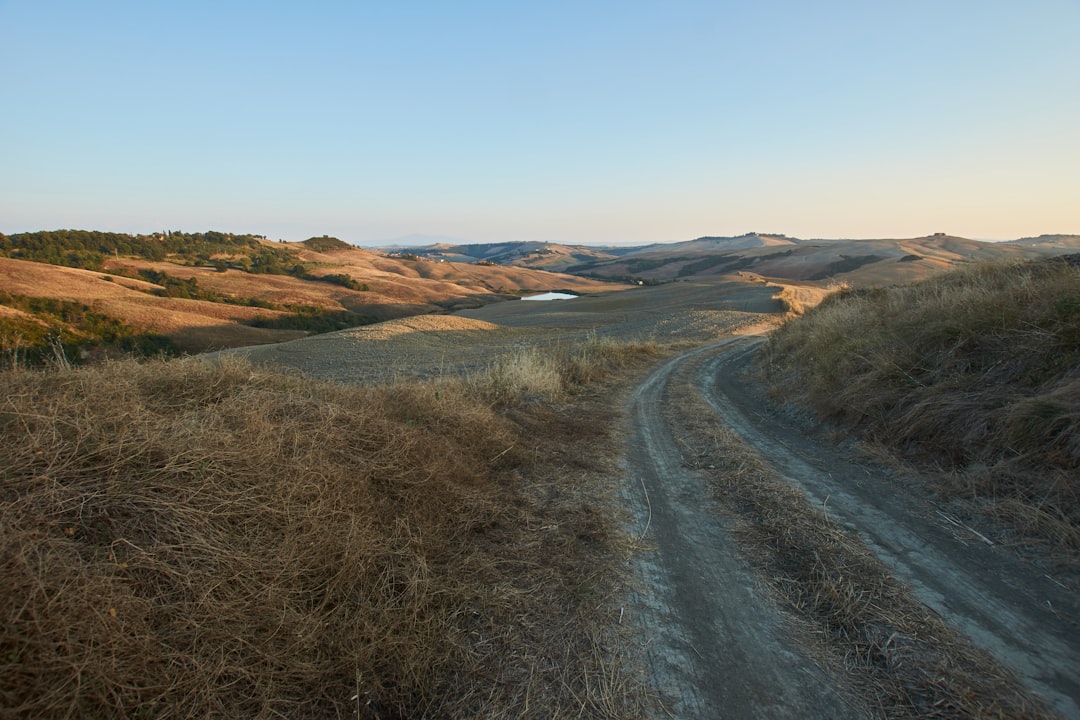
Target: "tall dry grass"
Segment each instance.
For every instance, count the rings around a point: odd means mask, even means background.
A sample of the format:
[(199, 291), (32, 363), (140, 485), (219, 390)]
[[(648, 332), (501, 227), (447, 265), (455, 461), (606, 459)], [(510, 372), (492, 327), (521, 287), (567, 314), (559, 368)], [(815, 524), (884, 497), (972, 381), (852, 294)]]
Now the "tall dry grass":
[(774, 299), (778, 300), (784, 308), (785, 315), (789, 317), (799, 316), (817, 305), (827, 296), (838, 291), (841, 287), (820, 287), (812, 285), (800, 285), (792, 283), (781, 283), (771, 280), (766, 282), (767, 286), (777, 288), (778, 292), (774, 295)]
[(989, 509), (1035, 537), (1045, 538), (1060, 547), (1080, 548), (1080, 269), (1074, 257), (1040, 262), (971, 266), (910, 286), (838, 292), (799, 319), (787, 323), (770, 339), (765, 356), (778, 394), (807, 400), (825, 417), (922, 462), (944, 470), (949, 491), (985, 501)]
[[(615, 591), (624, 543), (612, 517), (596, 511), (605, 490), (573, 477), (536, 487), (524, 427), (493, 409), (491, 384), (460, 382), (402, 384), (379, 388), (348, 387), (258, 369), (241, 361), (203, 362), (196, 360), (3, 373), (0, 415), (0, 615), (0, 717), (359, 717), (363, 718), (550, 717), (553, 710), (585, 717), (629, 717), (636, 701), (616, 638), (603, 629), (606, 598)], [(504, 386), (500, 402), (511, 403), (513, 394)], [(542, 424), (527, 429), (542, 437)]]
[(591, 336), (583, 341), (566, 345), (559, 344), (551, 348), (525, 347), (514, 353), (498, 359), (487, 368), (467, 380), (477, 395), (491, 401), (517, 401), (523, 399), (561, 400), (575, 389), (598, 382), (609, 376), (657, 355), (662, 351), (656, 342), (636, 342), (630, 343)]

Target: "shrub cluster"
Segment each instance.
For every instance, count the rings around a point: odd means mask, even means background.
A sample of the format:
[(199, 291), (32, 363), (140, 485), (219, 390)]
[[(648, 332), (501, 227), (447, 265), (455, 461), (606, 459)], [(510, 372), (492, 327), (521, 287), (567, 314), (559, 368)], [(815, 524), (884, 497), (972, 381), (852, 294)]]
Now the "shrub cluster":
[(143, 332), (115, 318), (97, 311), (85, 303), (50, 298), (34, 297), (0, 292), (0, 305), (23, 311), (26, 316), (0, 316), (0, 367), (19, 365), (42, 366), (58, 358), (78, 364), (83, 356), (92, 356), (95, 349), (107, 349), (113, 352), (128, 353), (143, 357), (177, 354), (177, 348), (168, 338), (160, 334)]

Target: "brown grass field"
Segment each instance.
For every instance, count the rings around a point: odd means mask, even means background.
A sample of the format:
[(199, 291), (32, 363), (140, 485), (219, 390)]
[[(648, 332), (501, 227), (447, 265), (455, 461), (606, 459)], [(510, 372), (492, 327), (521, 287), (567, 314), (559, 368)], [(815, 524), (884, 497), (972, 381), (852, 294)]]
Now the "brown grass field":
[[(283, 275), (254, 274), (232, 269), (219, 272), (212, 268), (128, 258), (109, 259), (104, 270), (135, 275), (140, 270), (155, 270), (179, 278), (196, 280), (200, 288), (240, 300), (255, 299), (280, 305), (303, 305), (330, 312), (348, 311), (379, 320), (479, 306), (525, 293), (561, 289), (583, 292), (599, 292), (625, 288), (617, 284), (521, 268), (445, 263), (387, 257), (357, 248), (326, 254), (313, 252), (300, 243), (270, 243), (292, 250), (313, 276), (344, 274), (367, 286), (365, 291)], [(140, 331), (166, 335), (183, 351), (195, 353), (225, 348), (280, 342), (306, 336), (305, 331), (249, 327), (243, 323), (258, 318), (274, 318), (290, 314), (284, 311), (201, 300), (159, 297), (148, 293), (161, 289), (153, 283), (113, 274), (58, 266), (0, 257), (0, 291), (32, 297), (56, 298), (85, 304)]]
[(561, 356), (525, 352), (468, 379), (352, 388), (256, 368), (244, 361), (114, 362), (88, 368), (4, 372), (5, 401), (0, 418), (4, 495), (0, 510), (3, 629), (0, 640), (0, 717), (552, 717), (634, 717), (643, 684), (629, 685), (634, 665), (609, 616), (630, 542), (616, 525), (610, 487), (604, 404), (591, 401), (603, 376), (651, 358), (654, 347), (598, 344)]
[(345, 382), (381, 382), (412, 377), (428, 378), (480, 371), (522, 347), (537, 347), (558, 351), (579, 345), (589, 346), (598, 341), (658, 343), (665, 346), (698, 343), (753, 324), (776, 321), (789, 306), (777, 297), (783, 287), (735, 277), (593, 293), (568, 301), (543, 302), (513, 301), (496, 303), (450, 315), (412, 317), (306, 338), (299, 341), (234, 349), (260, 366), (293, 368), (318, 377)]

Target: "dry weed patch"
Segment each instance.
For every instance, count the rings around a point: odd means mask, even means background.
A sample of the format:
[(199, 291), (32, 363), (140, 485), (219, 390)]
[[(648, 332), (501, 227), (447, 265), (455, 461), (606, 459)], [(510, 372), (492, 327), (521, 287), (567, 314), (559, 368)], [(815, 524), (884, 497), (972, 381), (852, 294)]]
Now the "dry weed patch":
[(985, 510), (1009, 522), (1030, 537), (1073, 552), (1080, 547), (1080, 331), (1080, 266), (1070, 258), (1028, 263), (972, 266), (910, 286), (841, 292), (776, 331), (764, 353), (777, 395), (807, 400), (821, 415), (919, 462), (943, 470), (943, 491), (976, 499)]
[[(633, 717), (636, 695), (618, 639), (605, 629), (606, 600), (621, 582), (616, 571), (625, 548), (603, 486), (586, 466), (565, 459), (603, 449), (604, 440), (581, 431), (589, 419), (545, 402), (530, 408), (503, 398), (505, 412), (498, 414), (468, 381), (351, 387), (261, 370), (232, 358), (213, 364), (195, 360), (4, 373), (0, 428), (0, 598), (0, 717), (375, 717)], [(552, 454), (563, 441), (564, 421), (579, 429), (568, 456)]]
[(533, 398), (556, 400), (565, 398), (568, 392), (599, 382), (626, 369), (658, 356), (662, 351), (660, 345), (654, 342), (627, 343), (593, 337), (583, 342), (547, 349), (528, 347), (498, 359), (485, 370), (473, 376), (468, 380), (478, 395), (497, 402), (514, 401)]
[(836, 288), (827, 288), (811, 285), (801, 285), (793, 283), (782, 283), (775, 281), (767, 281), (765, 285), (779, 289), (774, 297), (782, 304), (788, 317), (800, 316), (811, 308), (816, 306), (829, 294), (836, 291)]
[(1047, 718), (1052, 716), (1026, 693), (1010, 673), (947, 626), (895, 579), (859, 538), (832, 522), (824, 509), (811, 506), (804, 495), (782, 478), (732, 431), (716, 421), (711, 409), (697, 396), (683, 390), (677, 400), (676, 421), (682, 429), (690, 466), (708, 467), (711, 487), (746, 556), (794, 615), (808, 647), (816, 648), (827, 665), (844, 674), (876, 718)]

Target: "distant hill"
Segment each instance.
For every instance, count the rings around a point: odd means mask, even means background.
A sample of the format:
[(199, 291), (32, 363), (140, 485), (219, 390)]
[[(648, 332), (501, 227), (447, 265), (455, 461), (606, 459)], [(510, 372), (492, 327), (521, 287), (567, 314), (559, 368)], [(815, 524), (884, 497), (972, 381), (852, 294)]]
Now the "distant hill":
[(216, 233), (165, 233), (154, 235), (131, 235), (75, 230), (0, 235), (0, 356), (21, 352), (27, 357), (48, 355), (51, 344), (61, 343), (74, 358), (114, 347), (130, 350), (189, 352), (272, 342), (404, 316), (447, 311), (515, 298), (524, 293), (563, 290), (585, 293), (619, 288), (608, 282), (526, 268), (433, 261), (409, 254), (388, 255), (355, 247), (336, 238), (320, 237), (297, 243), (273, 242), (259, 236)]
[(1080, 235), (1057, 234), (993, 243), (940, 234), (908, 239), (801, 239), (773, 233), (751, 233), (730, 237), (703, 237), (683, 242), (632, 247), (575, 246), (550, 243), (439, 244), (380, 252), (360, 248), (326, 235), (295, 243), (275, 242), (254, 234), (168, 232), (146, 235), (60, 230), (0, 236), (0, 359), (22, 347), (43, 356), (58, 342), (81, 356), (102, 345), (136, 351), (190, 352), (271, 342), (410, 315), (450, 311), (518, 297), (521, 293), (560, 290), (587, 293), (626, 287), (615, 283), (654, 284), (680, 280), (741, 277), (747, 281), (772, 280), (819, 288), (840, 282), (855, 286), (896, 284), (921, 279), (963, 263), (1043, 257), (1080, 252)]
[(442, 260), (458, 262), (486, 263), (530, 268), (555, 272), (567, 272), (580, 265), (615, 258), (641, 248), (598, 247), (537, 242), (506, 242), (508, 243), (454, 245), (442, 244), (408, 248), (409, 253), (432, 260)]
[(1065, 249), (1080, 250), (1080, 235), (1064, 234), (1048, 234), (1029, 238), (1023, 238), (1007, 242), (1006, 244), (1010, 244), (1031, 247), (1062, 248)]
[(748, 233), (740, 236), (728, 237), (701, 237), (693, 240), (668, 244), (647, 246), (636, 250), (631, 254), (635, 256), (654, 255), (666, 253), (693, 255), (723, 253), (767, 247), (784, 247), (798, 244), (800, 241), (781, 234), (770, 234)]
[(871, 239), (867, 240), (825, 239), (806, 240), (775, 234), (750, 234), (734, 237), (705, 237), (685, 242), (631, 249), (617, 257), (600, 259), (570, 267), (565, 271), (592, 277), (650, 283), (738, 274), (760, 278), (826, 284), (842, 282), (854, 285), (892, 284), (917, 280), (965, 262), (994, 261), (1012, 258), (1033, 259), (1077, 251), (1080, 247), (1075, 236), (1050, 236), (1007, 243), (992, 243), (951, 236), (942, 233), (912, 239)]
[(534, 242), (461, 245), (438, 244), (408, 249), (414, 256), (483, 264), (511, 265), (635, 283), (657, 283), (689, 278), (702, 278), (741, 274), (767, 278), (824, 284), (842, 282), (857, 285), (905, 282), (923, 278), (963, 262), (1017, 258), (1036, 258), (1080, 250), (1080, 235), (1048, 235), (997, 243), (973, 240), (940, 233), (911, 239), (799, 239), (779, 233), (752, 233), (729, 237), (702, 237), (688, 241), (632, 247), (578, 246)]

